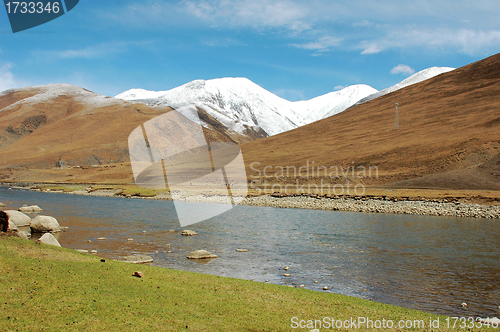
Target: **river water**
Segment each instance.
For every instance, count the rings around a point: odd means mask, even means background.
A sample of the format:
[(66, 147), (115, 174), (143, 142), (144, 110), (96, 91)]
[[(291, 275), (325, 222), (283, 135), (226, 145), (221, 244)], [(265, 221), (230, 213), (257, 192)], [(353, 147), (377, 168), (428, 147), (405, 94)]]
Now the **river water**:
[[(308, 289), (322, 291), (323, 286), (329, 286), (328, 291), (440, 314), (459, 316), (500, 316), (500, 229), (498, 220), (380, 214), (241, 206), (209, 220), (185, 228), (199, 232), (197, 236), (183, 237), (171, 201), (84, 196), (53, 193), (44, 193), (0, 187), (0, 201), (15, 209), (25, 204), (37, 204), (44, 209), (42, 214), (56, 217), (61, 225), (69, 228), (58, 236), (62, 246), (75, 249), (97, 250), (99, 256), (112, 259), (136, 253), (151, 255), (156, 266), (285, 285), (304, 285)], [(186, 258), (188, 252), (203, 248), (220, 257), (211, 260), (195, 261)], [(204, 203), (193, 204), (191, 208), (203, 211)], [(467, 308), (461, 308), (461, 302), (467, 302)], [(283, 273), (290, 273), (292, 277), (284, 277)], [(236, 249), (249, 249), (238, 253)], [(282, 270), (287, 265), (290, 271)]]

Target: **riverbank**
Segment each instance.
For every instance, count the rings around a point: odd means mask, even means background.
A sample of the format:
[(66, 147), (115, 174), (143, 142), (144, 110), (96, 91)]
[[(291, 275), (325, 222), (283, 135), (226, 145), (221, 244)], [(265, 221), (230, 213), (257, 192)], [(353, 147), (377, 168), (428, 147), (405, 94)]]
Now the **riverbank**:
[[(483, 196), (476, 193), (459, 194), (434, 192), (427, 196), (420, 191), (389, 191), (385, 193), (381, 190), (371, 190), (372, 194), (356, 195), (341, 195), (293, 194), (284, 195), (279, 193), (267, 194), (250, 194), (238, 204), (253, 206), (266, 206), (280, 208), (291, 208), (376, 213), (385, 213), (419, 215), (496, 219), (500, 218), (500, 199), (494, 193), (489, 196)], [(55, 192), (80, 195), (167, 200), (175, 199), (190, 202), (223, 203), (227, 200), (216, 193), (208, 195), (190, 192), (174, 192), (173, 194), (135, 187), (100, 185), (89, 186), (79, 185), (51, 185), (31, 184), (20, 188), (46, 192)]]
[[(92, 331), (115, 330), (126, 331), (147, 330), (170, 331), (188, 330), (195, 331), (256, 331), (313, 330), (310, 326), (304, 329), (292, 327), (292, 318), (306, 327), (308, 319), (321, 330), (329, 327), (314, 321), (328, 317), (327, 321), (349, 321), (364, 317), (374, 321), (392, 321), (395, 327), (380, 330), (401, 330), (397, 323), (420, 324), (416, 331), (430, 330), (429, 322), (440, 319), (440, 330), (447, 331), (446, 318), (422, 312), (346, 296), (303, 289), (148, 266), (110, 261), (102, 262), (100, 258), (63, 248), (36, 244), (30, 241), (0, 235), (0, 280), (2, 284), (0, 309), (3, 314), (0, 318), (0, 330), (41, 330)], [(361, 324), (358, 328), (351, 326), (346, 329), (373, 330)], [(142, 271), (144, 278), (133, 277), (134, 271)]]
[(488, 206), (476, 204), (471, 204), (455, 202), (442, 202), (431, 200), (413, 200), (398, 198), (388, 199), (378, 199), (365, 197), (347, 198), (329, 198), (304, 196), (294, 197), (275, 197), (268, 195), (255, 197), (249, 197), (241, 204), (257, 206), (266, 206), (284, 208), (295, 208), (324, 210), (347, 211), (369, 213), (390, 213), (416, 215), (440, 216), (496, 219), (500, 218), (500, 206)]

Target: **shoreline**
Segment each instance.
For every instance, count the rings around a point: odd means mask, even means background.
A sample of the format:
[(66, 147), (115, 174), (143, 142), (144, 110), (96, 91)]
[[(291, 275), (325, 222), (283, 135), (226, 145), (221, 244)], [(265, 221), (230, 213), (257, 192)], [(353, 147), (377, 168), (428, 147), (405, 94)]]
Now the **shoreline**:
[[(131, 326), (136, 330), (158, 330), (158, 321), (174, 330), (259, 330), (278, 331), (289, 330), (292, 317), (303, 319), (318, 317), (331, 317), (332, 321), (348, 321), (368, 316), (371, 320), (385, 321), (389, 318), (397, 322), (414, 321), (419, 323), (416, 331), (428, 331), (426, 323), (439, 320), (443, 323), (447, 316), (329, 292), (314, 291), (298, 287), (290, 287), (241, 279), (231, 278), (151, 266), (126, 263), (107, 260), (103, 262), (99, 257), (82, 254), (69, 249), (25, 242), (21, 239), (0, 237), (0, 256), (11, 269), (5, 285), (5, 295), (0, 306), (8, 316), (0, 321), (0, 330), (12, 330), (43, 329), (59, 330), (63, 327), (70, 330), (94, 329), (105, 330), (130, 330)], [(37, 301), (33, 301), (33, 292), (36, 292)], [(452, 329), (443, 324), (443, 331)], [(217, 319), (206, 319), (216, 314)], [(33, 280), (37, 280), (36, 286), (31, 285)], [(26, 312), (34, 312), (27, 318)], [(58, 280), (56, 289), (53, 280)], [(61, 317), (61, 310), (67, 314)], [(180, 317), (173, 321), (170, 317)], [(169, 281), (165, 288), (165, 280)]]
[[(460, 202), (458, 198), (443, 198), (435, 199), (402, 197), (372, 196), (368, 195), (354, 196), (349, 195), (339, 196), (320, 196), (316, 194), (300, 194), (292, 195), (270, 194), (263, 194), (254, 196), (248, 195), (238, 205), (284, 208), (294, 208), (351, 212), (374, 213), (406, 214), (411, 215), (441, 216), (471, 218), (496, 219), (500, 218), (500, 205), (485, 205)], [(124, 195), (122, 189), (116, 188), (95, 188), (89, 187), (72, 191), (43, 189), (38, 186), (21, 187), (15, 186), (26, 190), (93, 196), (166, 200), (172, 200), (171, 194), (160, 193), (154, 195)], [(196, 195), (190, 195), (186, 192), (174, 192), (172, 195), (174, 199), (188, 202), (221, 204), (227, 201), (223, 196), (217, 195), (208, 196), (200, 194)]]

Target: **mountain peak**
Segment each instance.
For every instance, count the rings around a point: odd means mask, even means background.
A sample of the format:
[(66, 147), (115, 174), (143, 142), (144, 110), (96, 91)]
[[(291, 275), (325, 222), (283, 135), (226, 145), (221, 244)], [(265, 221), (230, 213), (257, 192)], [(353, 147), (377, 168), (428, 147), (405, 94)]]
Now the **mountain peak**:
[(364, 103), (377, 98), (384, 95), (398, 90), (403, 88), (426, 80), (441, 74), (454, 70), (456, 68), (446, 67), (430, 67), (414, 74), (395, 85), (375, 93), (364, 98), (358, 101), (356, 104), (357, 105)]

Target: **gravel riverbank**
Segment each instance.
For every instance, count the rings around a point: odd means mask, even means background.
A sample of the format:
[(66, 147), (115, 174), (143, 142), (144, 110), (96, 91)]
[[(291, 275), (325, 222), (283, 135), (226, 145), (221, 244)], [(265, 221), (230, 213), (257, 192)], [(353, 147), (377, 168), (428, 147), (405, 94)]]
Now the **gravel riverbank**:
[[(387, 213), (440, 216), (500, 219), (500, 205), (483, 205), (460, 202), (454, 198), (444, 199), (417, 199), (406, 197), (399, 197), (347, 196), (323, 197), (311, 195), (281, 196), (277, 195), (248, 196), (238, 204), (240, 205), (259, 206), (266, 206), (280, 208), (292, 208), (326, 210), (372, 213)], [(152, 197), (124, 196), (120, 194), (121, 190), (92, 190), (88, 188), (67, 193), (72, 194), (132, 198), (155, 199), (159, 200), (166, 199), (171, 199), (170, 195), (162, 194)], [(220, 196), (190, 195), (180, 192), (174, 192), (172, 197), (177, 200), (192, 202), (221, 203), (227, 203), (227, 197)], [(51, 191), (55, 193), (64, 191)]]
[(494, 219), (500, 217), (500, 206), (491, 206), (453, 202), (439, 202), (419, 200), (390, 200), (367, 198), (369, 199), (341, 198), (319, 198), (298, 196), (292, 197), (273, 197), (265, 194), (265, 196), (251, 197), (246, 198), (241, 204), (259, 206), (266, 206), (284, 208), (296, 208), (326, 210), (344, 211), (348, 211), (370, 213), (395, 213), (400, 214), (423, 215), (479, 218), (489, 218)]

